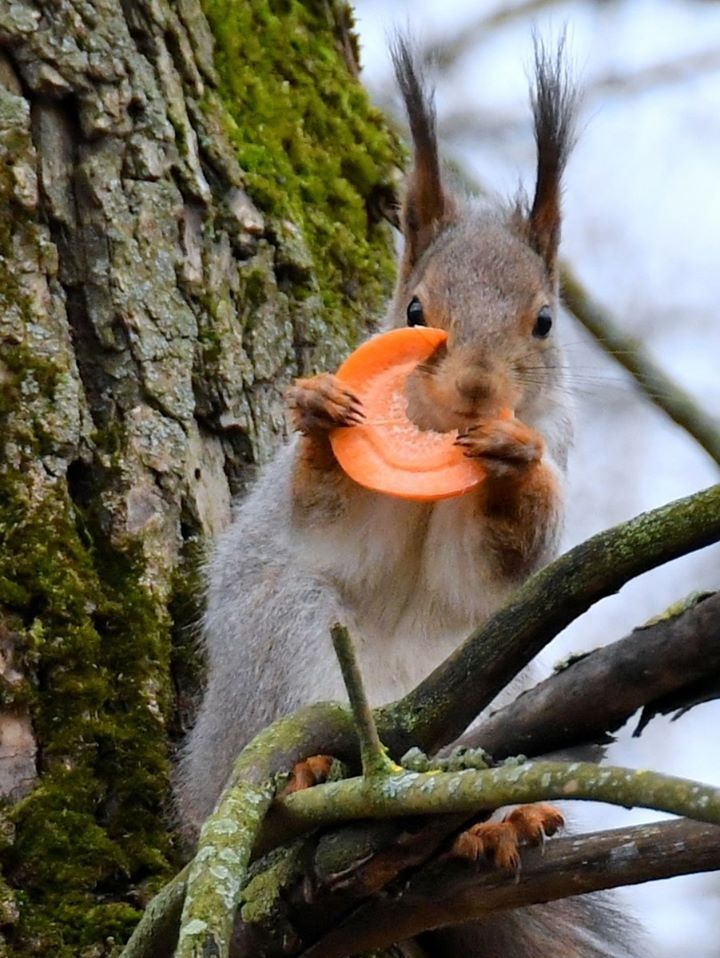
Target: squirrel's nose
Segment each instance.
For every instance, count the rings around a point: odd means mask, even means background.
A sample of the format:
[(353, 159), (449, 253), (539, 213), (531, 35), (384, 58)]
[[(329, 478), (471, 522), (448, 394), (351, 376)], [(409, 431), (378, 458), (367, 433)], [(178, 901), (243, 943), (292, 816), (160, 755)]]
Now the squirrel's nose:
[(482, 367), (478, 367), (467, 371), (458, 376), (455, 383), (457, 391), (462, 397), (472, 401), (482, 401), (490, 398), (494, 390), (490, 374), (488, 369)]

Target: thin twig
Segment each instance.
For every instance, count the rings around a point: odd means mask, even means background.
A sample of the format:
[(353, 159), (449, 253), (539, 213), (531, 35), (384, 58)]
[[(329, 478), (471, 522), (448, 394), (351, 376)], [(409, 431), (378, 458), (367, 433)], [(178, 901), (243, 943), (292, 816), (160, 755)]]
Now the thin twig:
[(464, 23), (461, 30), (454, 35), (442, 41), (432, 43), (423, 52), (423, 59), (439, 69), (446, 70), (454, 66), (461, 57), (483, 40), (489, 37), (494, 29), (514, 20), (526, 18), (556, 4), (557, 0), (521, 0), (514, 5), (502, 4), (495, 11), (483, 14), (474, 21)]
[(352, 640), (346, 627), (336, 622), (331, 628), (331, 635), (334, 649), (339, 662), (344, 682), (348, 695), (359, 738), (363, 775), (368, 776), (394, 774), (401, 770), (387, 755), (387, 751), (380, 740), (372, 712), (366, 694), (359, 665)]

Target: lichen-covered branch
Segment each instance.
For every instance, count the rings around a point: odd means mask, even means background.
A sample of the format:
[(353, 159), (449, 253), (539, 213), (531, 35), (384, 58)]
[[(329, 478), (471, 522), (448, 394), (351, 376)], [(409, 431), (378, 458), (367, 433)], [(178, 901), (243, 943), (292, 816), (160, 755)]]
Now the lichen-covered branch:
[(246, 747), (238, 758), (216, 809), (203, 825), (195, 858), (151, 903), (122, 954), (122, 958), (156, 958), (155, 948), (162, 935), (169, 937), (182, 912), (182, 928), (178, 941), (177, 956), (202, 955), (206, 946), (216, 955), (226, 954), (240, 886), (245, 879), (248, 865), (264, 815), (274, 795), (277, 776), (290, 770), (296, 762), (306, 755), (305, 742), (321, 739), (333, 754), (342, 753), (344, 743), (351, 738), (353, 726), (350, 711), (341, 705), (318, 704), (299, 711), (289, 718), (280, 719), (264, 730)]
[(171, 958), (176, 944), (186, 890), (186, 884), (190, 867), (188, 864), (156, 895), (148, 905), (133, 933), (123, 949), (122, 958)]
[(320, 717), (327, 719), (330, 726), (349, 721), (348, 711), (340, 706), (319, 705), (302, 710), (290, 718), (278, 720), (253, 739), (236, 760), (232, 773), (215, 810), (202, 827), (197, 850), (188, 874), (176, 958), (202, 958), (209, 954), (222, 958), (228, 954), (239, 891), (247, 876), (247, 869), (263, 820), (275, 794), (277, 773), (289, 772), (294, 763), (287, 759)]
[[(399, 704), (379, 713), (387, 730), (380, 734), (409, 744), (412, 738), (442, 741), (443, 729), (451, 738), (463, 715), (469, 712), (462, 696), (471, 698), (469, 719), (486, 703), (482, 696), (493, 698), (501, 676), (514, 668), (502, 660), (502, 638), (516, 656), (519, 641), (540, 644), (582, 609), (632, 576), (657, 562), (709, 542), (720, 535), (720, 487), (716, 487), (652, 512), (607, 532), (574, 549), (528, 583), (508, 608), (500, 612), (422, 686)], [(354, 734), (347, 710), (330, 706), (308, 710), (310, 719), (295, 725), (293, 719), (285, 720), (291, 743), (275, 737), (276, 755), (257, 764), (246, 757), (258, 783), (267, 780), (267, 775), (292, 767), (294, 762), (318, 750), (352, 756)], [(369, 781), (355, 794), (354, 808), (346, 792), (338, 819), (329, 818), (327, 789), (348, 788), (348, 782), (326, 785), (284, 799), (284, 826), (290, 822), (287, 802), (323, 802), (313, 821), (345, 820), (368, 817), (368, 787), (396, 789), (407, 776), (392, 776), (389, 780)], [(534, 801), (555, 795), (531, 793), (494, 794), (485, 805), (479, 805), (475, 794), (467, 807), (472, 811), (517, 801)], [(276, 815), (257, 843), (258, 849), (281, 840), (280, 815)], [(449, 696), (447, 710), (431, 708), (443, 694)], [(468, 810), (457, 804), (448, 808), (435, 807), (435, 812)], [(406, 794), (402, 806), (404, 815), (414, 812)], [(515, 773), (511, 770), (495, 770), (487, 773), (456, 773), (494, 775)], [(558, 610), (548, 597), (559, 594)], [(435, 776), (429, 789), (436, 789), (440, 780)], [(530, 657), (538, 648), (528, 654), (520, 647), (519, 655)], [(483, 661), (483, 649), (490, 651), (487, 660)], [(312, 816), (302, 827), (310, 827)], [(391, 814), (387, 809), (376, 814)], [(597, 792), (589, 797), (602, 798)], [(667, 811), (677, 811), (661, 804)], [(681, 809), (678, 814), (691, 814)]]
[(720, 421), (710, 416), (688, 392), (676, 382), (656, 363), (638, 340), (625, 332), (604, 309), (593, 300), (579, 282), (569, 267), (564, 266), (561, 276), (564, 303), (567, 308), (609, 355), (632, 375), (639, 387), (651, 402), (679, 425), (720, 465)]
[[(616, 672), (605, 663), (592, 670), (580, 684), (585, 691), (579, 697), (596, 701), (598, 688), (615, 686), (618, 670), (631, 680), (633, 671), (627, 660), (637, 662), (637, 668), (648, 668), (657, 662), (657, 668), (650, 673), (647, 695), (665, 686), (656, 684), (670, 673), (687, 673), (692, 677), (695, 666), (702, 667), (703, 658), (712, 665), (712, 648), (705, 655), (698, 649), (693, 630), (715, 620), (717, 596), (712, 596), (685, 609), (684, 613), (675, 617), (667, 616), (615, 645), (622, 647), (635, 644), (639, 647), (624, 655), (610, 656)], [(244, 755), (242, 775), (258, 780), (278, 770), (280, 756), (284, 756), (285, 768), (289, 767), (302, 753), (304, 742), (317, 735), (325, 720), (343, 738), (351, 727), (347, 710), (333, 707), (315, 706), (293, 718), (279, 722), (256, 740)], [(391, 841), (384, 857), (381, 850), (383, 842), (375, 849), (381, 853), (375, 864), (365, 865), (365, 875), (357, 877), (355, 895), (364, 897), (383, 886), (408, 863), (418, 864), (427, 859), (443, 836), (460, 827), (463, 814), (476, 811), (486, 806), (473, 796), (469, 807), (461, 801), (458, 813), (440, 820), (427, 840), (414, 839), (412, 844), (394, 848)], [(545, 695), (538, 706), (529, 710), (540, 715), (546, 710), (559, 721), (552, 705), (574, 696), (562, 685), (574, 669), (584, 673), (587, 668), (583, 663), (594, 658), (590, 656), (542, 684), (559, 687), (554, 697)], [(519, 801), (542, 796), (517, 793), (514, 786), (512, 793), (495, 793), (490, 800), (490, 805), (515, 800)], [(151, 907), (138, 932), (151, 939), (153, 917), (163, 912), (158, 902)], [(153, 955), (134, 935), (124, 958)], [(283, 834), (277, 815), (266, 831), (264, 839), (266, 845), (279, 840)], [(370, 813), (367, 796), (363, 793), (359, 809), (348, 808), (348, 814), (364, 817)], [(494, 770), (493, 775), (515, 779), (519, 770), (524, 774), (533, 766), (526, 766), (521, 770), (514, 769)], [(418, 812), (417, 808), (404, 802), (397, 792), (397, 776), (392, 783), (393, 800), (400, 797), (403, 812)], [(436, 776), (431, 776), (429, 783), (421, 789), (429, 794), (441, 796), (436, 790), (441, 783)], [(642, 685), (632, 693), (631, 709), (643, 704)], [(322, 796), (322, 788), (301, 796), (305, 801)], [(320, 818), (325, 817), (327, 808), (325, 799), (321, 798)], [(595, 776), (605, 776), (605, 771), (589, 766)], [(609, 654), (606, 649), (593, 654), (605, 659)], [(626, 704), (622, 684), (617, 697)], [(533, 692), (526, 694), (520, 701), (531, 700)], [(347, 864), (338, 866), (341, 871), (351, 871)], [(328, 902), (322, 908), (327, 919)], [(623, 803), (628, 802), (628, 796), (619, 796)], [(457, 796), (457, 782), (451, 786)], [(173, 924), (165, 917), (165, 927)], [(685, 665), (684, 655), (691, 660)], [(206, 933), (206, 928), (194, 927)], [(389, 840), (386, 834), (384, 844)]]
[[(520, 752), (533, 756), (552, 749), (589, 744), (649, 701), (666, 701), (666, 690), (697, 686), (697, 676), (713, 674), (718, 669), (717, 629), (720, 594), (683, 601), (681, 612), (676, 606), (614, 645), (587, 654), (489, 718), (461, 741), (467, 744), (485, 743), (499, 758)], [(467, 816), (433, 817), (410, 837), (401, 826), (390, 823), (341, 827), (325, 835), (313, 855), (313, 873), (320, 886), (312, 901), (301, 906), (300, 926), (315, 928), (319, 935), (333, 926), (335, 917), (346, 913), (348, 900), (360, 901), (389, 884), (401, 873), (425, 863), (448, 836), (460, 829)], [(254, 924), (246, 933), (254, 938), (262, 933)], [(608, 687), (613, 689), (613, 696), (606, 695)]]
[(508, 682), (557, 634), (598, 600), (615, 592), (629, 580), (672, 559), (720, 540), (720, 484), (705, 490), (646, 513), (599, 534), (570, 550), (519, 588), (509, 603), (476, 632), (420, 685), (400, 701), (379, 711), (378, 726), (383, 741), (400, 754), (416, 743), (428, 750), (455, 739)]
[(554, 839), (542, 849), (527, 849), (523, 852), (522, 869), (517, 878), (502, 875), (488, 863), (473, 867), (444, 859), (436, 861), (411, 878), (396, 895), (371, 898), (303, 953), (303, 958), (342, 958), (351, 951), (363, 952), (438, 927), (479, 918), (493, 910), (514, 908), (610, 888), (720, 868), (720, 827), (688, 820), (662, 822), (585, 835)]
[[(269, 825), (275, 840), (318, 825), (347, 820), (429, 814), (472, 814), (510, 803), (558, 798), (606, 801), (628, 807), (639, 805), (720, 825), (720, 789), (652, 772), (577, 763), (537, 762), (482, 771), (468, 770), (455, 773), (402, 773), (398, 775), (363, 777), (329, 784), (289, 795), (277, 801), (275, 815)], [(237, 901), (252, 846), (252, 831), (258, 827), (273, 795), (271, 785), (264, 790), (236, 780), (227, 789), (216, 813), (208, 820), (190, 876), (176, 958), (198, 958), (209, 953), (222, 957), (227, 955)], [(262, 733), (248, 749), (265, 751), (267, 744)], [(234, 777), (244, 775), (242, 758), (237, 764)], [(196, 888), (191, 887), (193, 870), (197, 873)], [(152, 954), (138, 949), (133, 956)], [(257, 756), (251, 766), (256, 769)]]
[(276, 834), (296, 834), (314, 827), (343, 821), (413, 815), (473, 813), (506, 805), (558, 799), (601, 801), (628, 807), (644, 807), (720, 825), (720, 788), (647, 770), (638, 770), (580, 762), (571, 763), (539, 761), (479, 771), (469, 769), (458, 772), (404, 773), (387, 777), (357, 778), (325, 784), (278, 799), (266, 824)]
[(230, 942), (239, 891), (246, 877), (248, 864), (255, 839), (275, 792), (274, 782), (270, 780), (260, 786), (240, 781), (226, 790), (217, 808), (203, 825), (197, 853), (191, 864), (186, 884), (184, 904), (175, 958), (204, 958), (207, 954), (223, 958), (229, 955)]
[[(439, 744), (457, 734), (513, 674), (565, 625), (597, 599), (613, 591), (630, 578), (666, 560), (720, 538), (720, 485), (646, 514), (599, 535), (571, 551), (527, 583), (509, 606), (496, 615), (422, 685), (398, 704), (379, 711), (382, 737), (397, 749), (412, 744)], [(509, 803), (563, 797), (585, 798), (654, 807), (681, 815), (717, 815), (716, 791), (694, 784), (627, 770), (599, 771), (596, 765), (537, 763), (523, 768), (443, 774), (373, 777), (324, 785), (284, 798), (256, 844), (256, 852), (281, 841), (284, 835), (322, 823), (360, 818), (413, 814), (473, 812)], [(356, 752), (355, 734), (348, 710), (333, 705), (314, 707), (272, 726), (243, 752), (243, 782), (260, 787), (275, 773), (291, 768), (296, 761), (317, 751), (352, 757)], [(486, 776), (480, 789), (474, 776)], [(452, 801), (442, 790), (451, 789)]]

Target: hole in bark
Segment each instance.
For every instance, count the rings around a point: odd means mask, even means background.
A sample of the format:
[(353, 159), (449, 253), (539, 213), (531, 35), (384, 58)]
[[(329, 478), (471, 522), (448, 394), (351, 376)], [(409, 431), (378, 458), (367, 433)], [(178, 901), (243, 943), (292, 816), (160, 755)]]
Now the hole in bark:
[(184, 541), (187, 541), (194, 536), (194, 530), (192, 526), (186, 522), (181, 522), (180, 531), (181, 531), (181, 535)]
[(308, 285), (310, 275), (306, 267), (286, 261), (281, 263), (276, 263), (274, 270), (277, 287), (282, 292), (289, 294), (293, 293), (295, 287), (303, 287)]
[(400, 230), (400, 202), (396, 191), (392, 185), (386, 184), (380, 184), (371, 190), (366, 199), (366, 205), (369, 225), (375, 225), (384, 220), (391, 224), (396, 229)]
[(127, 113), (132, 120), (136, 120), (144, 116), (146, 109), (146, 102), (143, 98), (135, 97), (127, 104)]
[(75, 505), (82, 509), (86, 509), (94, 497), (94, 487), (93, 472), (90, 465), (82, 460), (77, 459), (68, 465), (66, 477), (68, 492)]

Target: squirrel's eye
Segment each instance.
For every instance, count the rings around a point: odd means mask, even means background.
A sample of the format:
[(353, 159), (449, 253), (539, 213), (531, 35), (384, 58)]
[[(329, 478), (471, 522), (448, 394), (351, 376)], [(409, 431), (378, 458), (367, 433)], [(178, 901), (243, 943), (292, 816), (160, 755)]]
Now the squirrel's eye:
[(411, 327), (421, 325), (426, 325), (424, 315), (423, 306), (417, 297), (413, 297), (407, 308), (407, 325)]
[(544, 306), (539, 312), (532, 333), (533, 336), (541, 339), (547, 337), (552, 327), (552, 313), (549, 306)]

